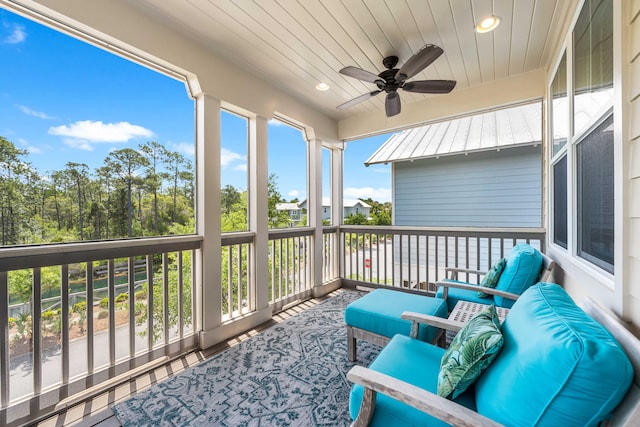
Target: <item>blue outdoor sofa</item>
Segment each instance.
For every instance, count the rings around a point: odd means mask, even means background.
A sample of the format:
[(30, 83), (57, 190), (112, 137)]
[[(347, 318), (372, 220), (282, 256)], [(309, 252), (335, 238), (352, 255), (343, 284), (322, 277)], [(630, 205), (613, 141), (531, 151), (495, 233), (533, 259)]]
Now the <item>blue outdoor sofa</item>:
[[(577, 306), (565, 291), (557, 284), (539, 283), (525, 291), (514, 305), (500, 329), (504, 341), (500, 352), (472, 386), (452, 400), (436, 395), (438, 376), (444, 349), (407, 336), (396, 335), (367, 369), (356, 365), (348, 374), (349, 380), (355, 383), (351, 391), (349, 407), (355, 426), (442, 426), (447, 425), (492, 426), (597, 426), (607, 419), (614, 425), (635, 426), (640, 418), (640, 343), (615, 316), (589, 300), (585, 301), (584, 310)], [(459, 329), (445, 319), (406, 312), (403, 317), (412, 321)]]

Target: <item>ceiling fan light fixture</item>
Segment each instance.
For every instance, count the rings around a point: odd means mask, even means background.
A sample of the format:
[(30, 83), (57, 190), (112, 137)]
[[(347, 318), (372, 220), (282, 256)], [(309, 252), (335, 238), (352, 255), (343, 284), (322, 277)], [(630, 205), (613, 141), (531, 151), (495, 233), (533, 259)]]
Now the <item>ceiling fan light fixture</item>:
[(499, 16), (492, 15), (492, 16), (485, 18), (478, 23), (475, 28), (476, 32), (481, 33), (486, 33), (492, 31), (497, 28), (501, 20)]
[(330, 89), (330, 87), (327, 83), (323, 82), (320, 82), (316, 84), (315, 88), (319, 91), (326, 91)]

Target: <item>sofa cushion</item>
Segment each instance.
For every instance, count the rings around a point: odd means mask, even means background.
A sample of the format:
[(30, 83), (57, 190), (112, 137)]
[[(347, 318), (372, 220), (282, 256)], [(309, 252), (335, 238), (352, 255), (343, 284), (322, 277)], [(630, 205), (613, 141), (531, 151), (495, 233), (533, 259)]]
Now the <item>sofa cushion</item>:
[[(502, 291), (520, 295), (528, 288), (537, 282), (541, 269), (543, 261), (542, 254), (537, 250), (531, 246), (523, 243), (513, 247), (509, 255), (504, 269), (499, 278), (496, 289)], [(497, 306), (509, 308), (513, 305), (514, 301), (503, 297), (494, 296), (494, 300)]]
[[(449, 287), (448, 290), (448, 294), (446, 302), (449, 312), (452, 311), (456, 304), (460, 300), (478, 303), (488, 305), (494, 304), (494, 298), (491, 296), (484, 298), (479, 297), (477, 291), (460, 289)], [(443, 287), (439, 287), (436, 294), (436, 298), (442, 298), (444, 289)], [(448, 279), (443, 280), (446, 281), (451, 282), (466, 283), (466, 282), (455, 281)]]
[[(348, 305), (344, 315), (346, 324), (351, 326), (391, 338), (397, 334), (410, 335), (411, 321), (400, 318), (404, 310), (446, 318), (448, 314), (446, 303), (440, 299), (398, 291), (385, 289), (377, 289)], [(421, 326), (418, 337), (422, 341), (431, 342), (434, 338), (439, 329), (430, 326)]]
[[(437, 391), (437, 377), (444, 349), (401, 335), (396, 335), (369, 366), (373, 370), (387, 374), (433, 393)], [(370, 426), (386, 427), (396, 425), (401, 421), (402, 426), (416, 426), (443, 427), (449, 425), (419, 410), (381, 393), (377, 393), (376, 406)], [(360, 409), (364, 388), (359, 385), (353, 385), (349, 401), (349, 409), (351, 417), (355, 420)], [(475, 411), (473, 390), (472, 389), (453, 400)]]
[(440, 371), (438, 377), (438, 387), (437, 391), (440, 396), (448, 398), (458, 396), (468, 388), (475, 381), (497, 356), (503, 344), (503, 339), (500, 329), (500, 322), (494, 305), (491, 305), (469, 320), (461, 330), (455, 336), (442, 358)]
[[(506, 258), (502, 258), (497, 261), (485, 275), (480, 283), (480, 287), (495, 288), (499, 280), (499, 278), (506, 264)], [(487, 298), (489, 295), (481, 291), (478, 291), (478, 296), (481, 298)]]
[(476, 383), (476, 401), (478, 412), (505, 425), (568, 426), (595, 426), (615, 408), (624, 396), (632, 381), (633, 371), (629, 360), (617, 341), (600, 325), (580, 309), (560, 286), (553, 284), (539, 283), (523, 293), (511, 310), (502, 326), (504, 344), (501, 353)]

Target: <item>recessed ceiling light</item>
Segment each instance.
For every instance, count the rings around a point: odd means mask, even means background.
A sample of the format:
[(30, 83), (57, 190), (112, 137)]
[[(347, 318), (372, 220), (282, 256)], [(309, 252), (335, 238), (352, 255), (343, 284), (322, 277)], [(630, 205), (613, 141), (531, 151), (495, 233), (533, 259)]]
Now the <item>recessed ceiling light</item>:
[(326, 91), (330, 89), (330, 87), (327, 83), (321, 82), (320, 82), (315, 85), (317, 86), (315, 86), (318, 91)]
[(475, 27), (476, 32), (480, 33), (484, 33), (489, 32), (495, 29), (500, 23), (500, 17), (496, 16), (491, 16), (484, 19), (479, 23)]

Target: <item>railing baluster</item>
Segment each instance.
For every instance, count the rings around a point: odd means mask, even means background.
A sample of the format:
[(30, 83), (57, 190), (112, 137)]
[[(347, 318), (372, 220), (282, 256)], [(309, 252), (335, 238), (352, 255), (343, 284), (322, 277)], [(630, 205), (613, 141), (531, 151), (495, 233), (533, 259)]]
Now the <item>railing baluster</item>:
[(169, 324), (169, 289), (168, 260), (169, 260), (167, 252), (163, 252), (162, 256), (163, 270), (163, 312), (164, 316), (163, 320), (164, 334), (164, 345), (168, 344), (170, 339), (169, 334), (170, 325)]
[(37, 267), (33, 269), (33, 286), (32, 293), (33, 297), (32, 316), (33, 368), (33, 378), (34, 394), (36, 395), (40, 394), (42, 387), (42, 350), (41, 346), (42, 342), (41, 318), (42, 308), (41, 277), (41, 267)]
[[(64, 263), (61, 267), (61, 317), (62, 363), (62, 384), (64, 385), (68, 384), (69, 380), (69, 310), (69, 265)], [(68, 388), (64, 387), (62, 395), (66, 397)]]
[(153, 311), (154, 307), (153, 295), (154, 287), (154, 282), (153, 259), (152, 255), (147, 255), (146, 260), (147, 264), (146, 268), (148, 289), (147, 296), (147, 348), (149, 351), (153, 349), (154, 339), (154, 321), (153, 317), (154, 313)]
[(0, 345), (0, 404), (3, 409), (9, 405), (10, 388), (9, 352), (9, 327), (8, 323), (9, 313), (8, 274), (6, 271), (0, 271), (0, 330), (1, 334)]
[(184, 336), (184, 292), (183, 288), (184, 284), (183, 269), (183, 251), (178, 251), (177, 256), (177, 278), (178, 296), (177, 294), (178, 302), (178, 329), (179, 339), (182, 339)]
[(108, 308), (109, 322), (109, 360), (110, 366), (116, 365), (115, 364), (116, 355), (115, 324), (115, 263), (113, 258), (108, 260), (108, 299), (109, 303)]
[(237, 295), (238, 312), (241, 314), (243, 311), (242, 299), (243, 295), (243, 280), (242, 271), (243, 273), (242, 263), (243, 245), (239, 243), (238, 248), (238, 255), (237, 259), (238, 269), (237, 277), (238, 285), (238, 297)]
[(89, 260), (86, 264), (86, 318), (87, 326), (86, 330), (87, 342), (87, 366), (88, 374), (93, 374), (94, 370), (94, 319), (93, 302), (94, 296), (93, 289), (94, 291), (93, 272), (93, 262)]
[(128, 310), (129, 348), (129, 357), (132, 358), (135, 354), (135, 257), (129, 257), (128, 260)]
[(233, 317), (233, 299), (232, 295), (233, 287), (233, 245), (228, 246), (227, 268), (228, 266), (227, 277), (227, 296), (226, 294), (227, 302), (227, 312), (230, 318)]

